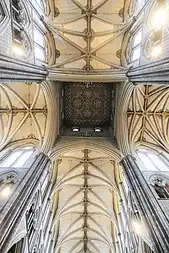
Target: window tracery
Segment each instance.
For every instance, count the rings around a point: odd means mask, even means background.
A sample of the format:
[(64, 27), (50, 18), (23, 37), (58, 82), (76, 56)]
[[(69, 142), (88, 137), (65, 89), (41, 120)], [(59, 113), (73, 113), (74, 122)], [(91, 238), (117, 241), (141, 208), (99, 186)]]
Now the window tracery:
[(17, 149), (12, 152), (8, 153), (6, 157), (5, 155), (1, 160), (0, 165), (0, 167), (12, 167), (14, 168), (23, 167), (26, 163), (33, 153), (35, 151), (33, 147), (22, 147), (24, 148)]
[(138, 29), (137, 31), (132, 34), (128, 44), (129, 45), (127, 54), (128, 62), (132, 64), (134, 66), (138, 66), (139, 64), (141, 54), (142, 40), (142, 28)]
[(0, 3), (0, 33), (5, 31), (5, 30), (10, 22), (10, 15), (8, 9), (8, 7), (5, 0), (1, 0)]
[(151, 11), (149, 15), (146, 23), (149, 30), (149, 32), (145, 40), (144, 45), (144, 52), (145, 58), (149, 60), (150, 59), (159, 57), (161, 55), (162, 47), (162, 43), (163, 31), (166, 27), (167, 19), (167, 9), (166, 0), (157, 0), (155, 5), (151, 8)]
[(131, 9), (133, 9), (133, 13), (137, 13), (142, 9), (146, 2), (146, 0), (135, 0), (133, 4), (133, 8)]
[(27, 28), (30, 24), (29, 16), (28, 14), (25, 6), (21, 0), (12, 0), (12, 5), (11, 3), (12, 9), (12, 22), (13, 38), (14, 52), (15, 56), (23, 56), (25, 57), (29, 55), (32, 49), (31, 42), (31, 41), (28, 34), (25, 29), (25, 27)]
[(45, 36), (43, 32), (39, 27), (38, 28), (36, 24), (34, 24), (33, 34), (34, 36), (34, 43), (35, 57), (35, 61), (45, 62), (46, 58), (45, 40)]
[(140, 30), (134, 35), (132, 45), (132, 62), (139, 60), (141, 52), (141, 46), (142, 36), (142, 32)]
[(145, 166), (146, 167), (141, 169), (143, 170), (154, 171), (169, 171), (169, 168), (160, 157), (158, 153), (153, 152), (146, 149), (139, 149), (137, 152), (138, 155), (140, 159), (141, 159)]

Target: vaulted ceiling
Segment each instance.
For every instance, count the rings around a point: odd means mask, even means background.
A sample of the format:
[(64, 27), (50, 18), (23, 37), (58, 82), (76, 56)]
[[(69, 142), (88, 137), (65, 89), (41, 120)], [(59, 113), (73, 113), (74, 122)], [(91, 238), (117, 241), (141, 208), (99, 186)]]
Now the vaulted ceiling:
[(51, 116), (53, 122), (53, 114), (56, 115), (56, 105), (57, 107), (56, 98), (56, 89), (52, 89), (52, 82), (49, 87), (48, 83), (43, 84), (33, 83), (9, 83), (4, 84), (0, 83), (0, 150), (6, 146), (10, 143), (17, 143), (18, 141), (23, 144), (28, 143), (32, 143), (36, 145), (45, 152), (52, 147), (54, 141), (54, 137), (57, 129), (56, 128), (57, 123), (54, 122), (51, 127)]
[(117, 161), (112, 160), (109, 156), (103, 153), (94, 151), (87, 149), (76, 151), (71, 151), (61, 156), (55, 163), (53, 173), (54, 186), (53, 191), (53, 205), (54, 219), (53, 223), (54, 233), (54, 241), (56, 241), (55, 252), (65, 253), (90, 252), (96, 253), (106, 252), (104, 253), (115, 252), (116, 247), (115, 242), (117, 240), (118, 228), (117, 214), (119, 210), (118, 205), (119, 198), (118, 183), (120, 170), (118, 168)]
[[(118, 78), (124, 79), (126, 68), (121, 65), (121, 47), (124, 34), (126, 30), (130, 27), (132, 20), (124, 21), (123, 22), (124, 0), (55, 0), (55, 16), (53, 20), (48, 21), (48, 26), (55, 38), (56, 50), (56, 60), (51, 67), (51, 78), (55, 73), (64, 73), (68, 75), (73, 74), (77, 79), (77, 74), (83, 75), (85, 79), (93, 75), (101, 75), (105, 74), (108, 76), (117, 75)], [(53, 69), (53, 75), (52, 74)]]
[(134, 88), (130, 101), (127, 113), (128, 135), (129, 143), (133, 148), (136, 144), (140, 145), (140, 144), (151, 147), (160, 147), (168, 152), (169, 148), (169, 99), (169, 87), (162, 85), (150, 85), (144, 84), (146, 85), (139, 85)]
[(29, 83), (14, 83), (11, 85), (6, 85), (0, 84), (0, 145), (3, 146), (7, 144), (10, 140), (12, 142), (18, 140), (28, 139), (32, 140), (33, 139), (39, 141), (42, 146), (43, 138), (45, 134), (46, 128), (46, 124), (47, 116), (48, 112), (43, 90), (38, 84), (34, 83), (35, 84)]

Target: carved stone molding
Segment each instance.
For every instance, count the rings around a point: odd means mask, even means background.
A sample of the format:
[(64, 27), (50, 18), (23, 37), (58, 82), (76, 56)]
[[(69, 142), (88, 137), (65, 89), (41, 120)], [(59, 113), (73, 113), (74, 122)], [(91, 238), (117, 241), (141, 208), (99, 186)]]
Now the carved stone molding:
[(154, 174), (149, 177), (149, 181), (152, 186), (159, 185), (157, 186), (166, 187), (164, 186), (168, 183), (166, 179), (162, 175), (156, 174)]
[(36, 65), (17, 60), (13, 58), (2, 55), (0, 55), (0, 81), (7, 82), (11, 82), (12, 80), (19, 81), (36, 81), (36, 82), (45, 80), (48, 74), (48, 72), (45, 67), (36, 66)]
[(5, 172), (0, 174), (0, 188), (2, 184), (10, 184), (14, 185), (15, 184), (19, 181), (19, 177), (17, 172), (13, 171), (8, 171), (10, 172)]

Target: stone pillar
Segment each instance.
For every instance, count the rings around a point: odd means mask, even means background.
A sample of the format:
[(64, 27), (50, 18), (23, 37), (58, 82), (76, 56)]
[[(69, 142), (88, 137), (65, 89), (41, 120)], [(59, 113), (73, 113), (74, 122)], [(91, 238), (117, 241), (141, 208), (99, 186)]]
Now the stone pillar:
[(36, 190), (37, 186), (42, 175), (45, 169), (48, 165), (50, 160), (47, 156), (42, 153), (37, 156), (37, 157), (25, 176), (20, 183), (20, 184), (16, 190), (16, 194), (13, 194), (9, 202), (10, 202), (7, 207), (8, 208), (0, 224), (0, 252), (2, 253), (6, 253), (6, 251), (10, 243), (11, 239), (17, 228), (17, 227), (26, 211), (27, 206), (30, 202), (33, 195)]
[(152, 239), (153, 245), (156, 253), (169, 253), (169, 222), (164, 212), (159, 203), (155, 197), (150, 187), (146, 181), (140, 170), (135, 158), (130, 155), (128, 155), (122, 159), (121, 163), (123, 166), (128, 182), (137, 205), (148, 229), (150, 235)]

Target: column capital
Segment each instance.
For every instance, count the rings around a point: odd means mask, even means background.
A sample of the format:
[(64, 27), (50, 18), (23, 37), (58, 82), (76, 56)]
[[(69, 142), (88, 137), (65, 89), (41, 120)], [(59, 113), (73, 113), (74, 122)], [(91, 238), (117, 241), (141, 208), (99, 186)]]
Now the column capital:
[(128, 154), (124, 156), (119, 163), (121, 165), (123, 165), (123, 162), (129, 159), (134, 160), (132, 161), (136, 161), (136, 156), (135, 158), (132, 154)]

